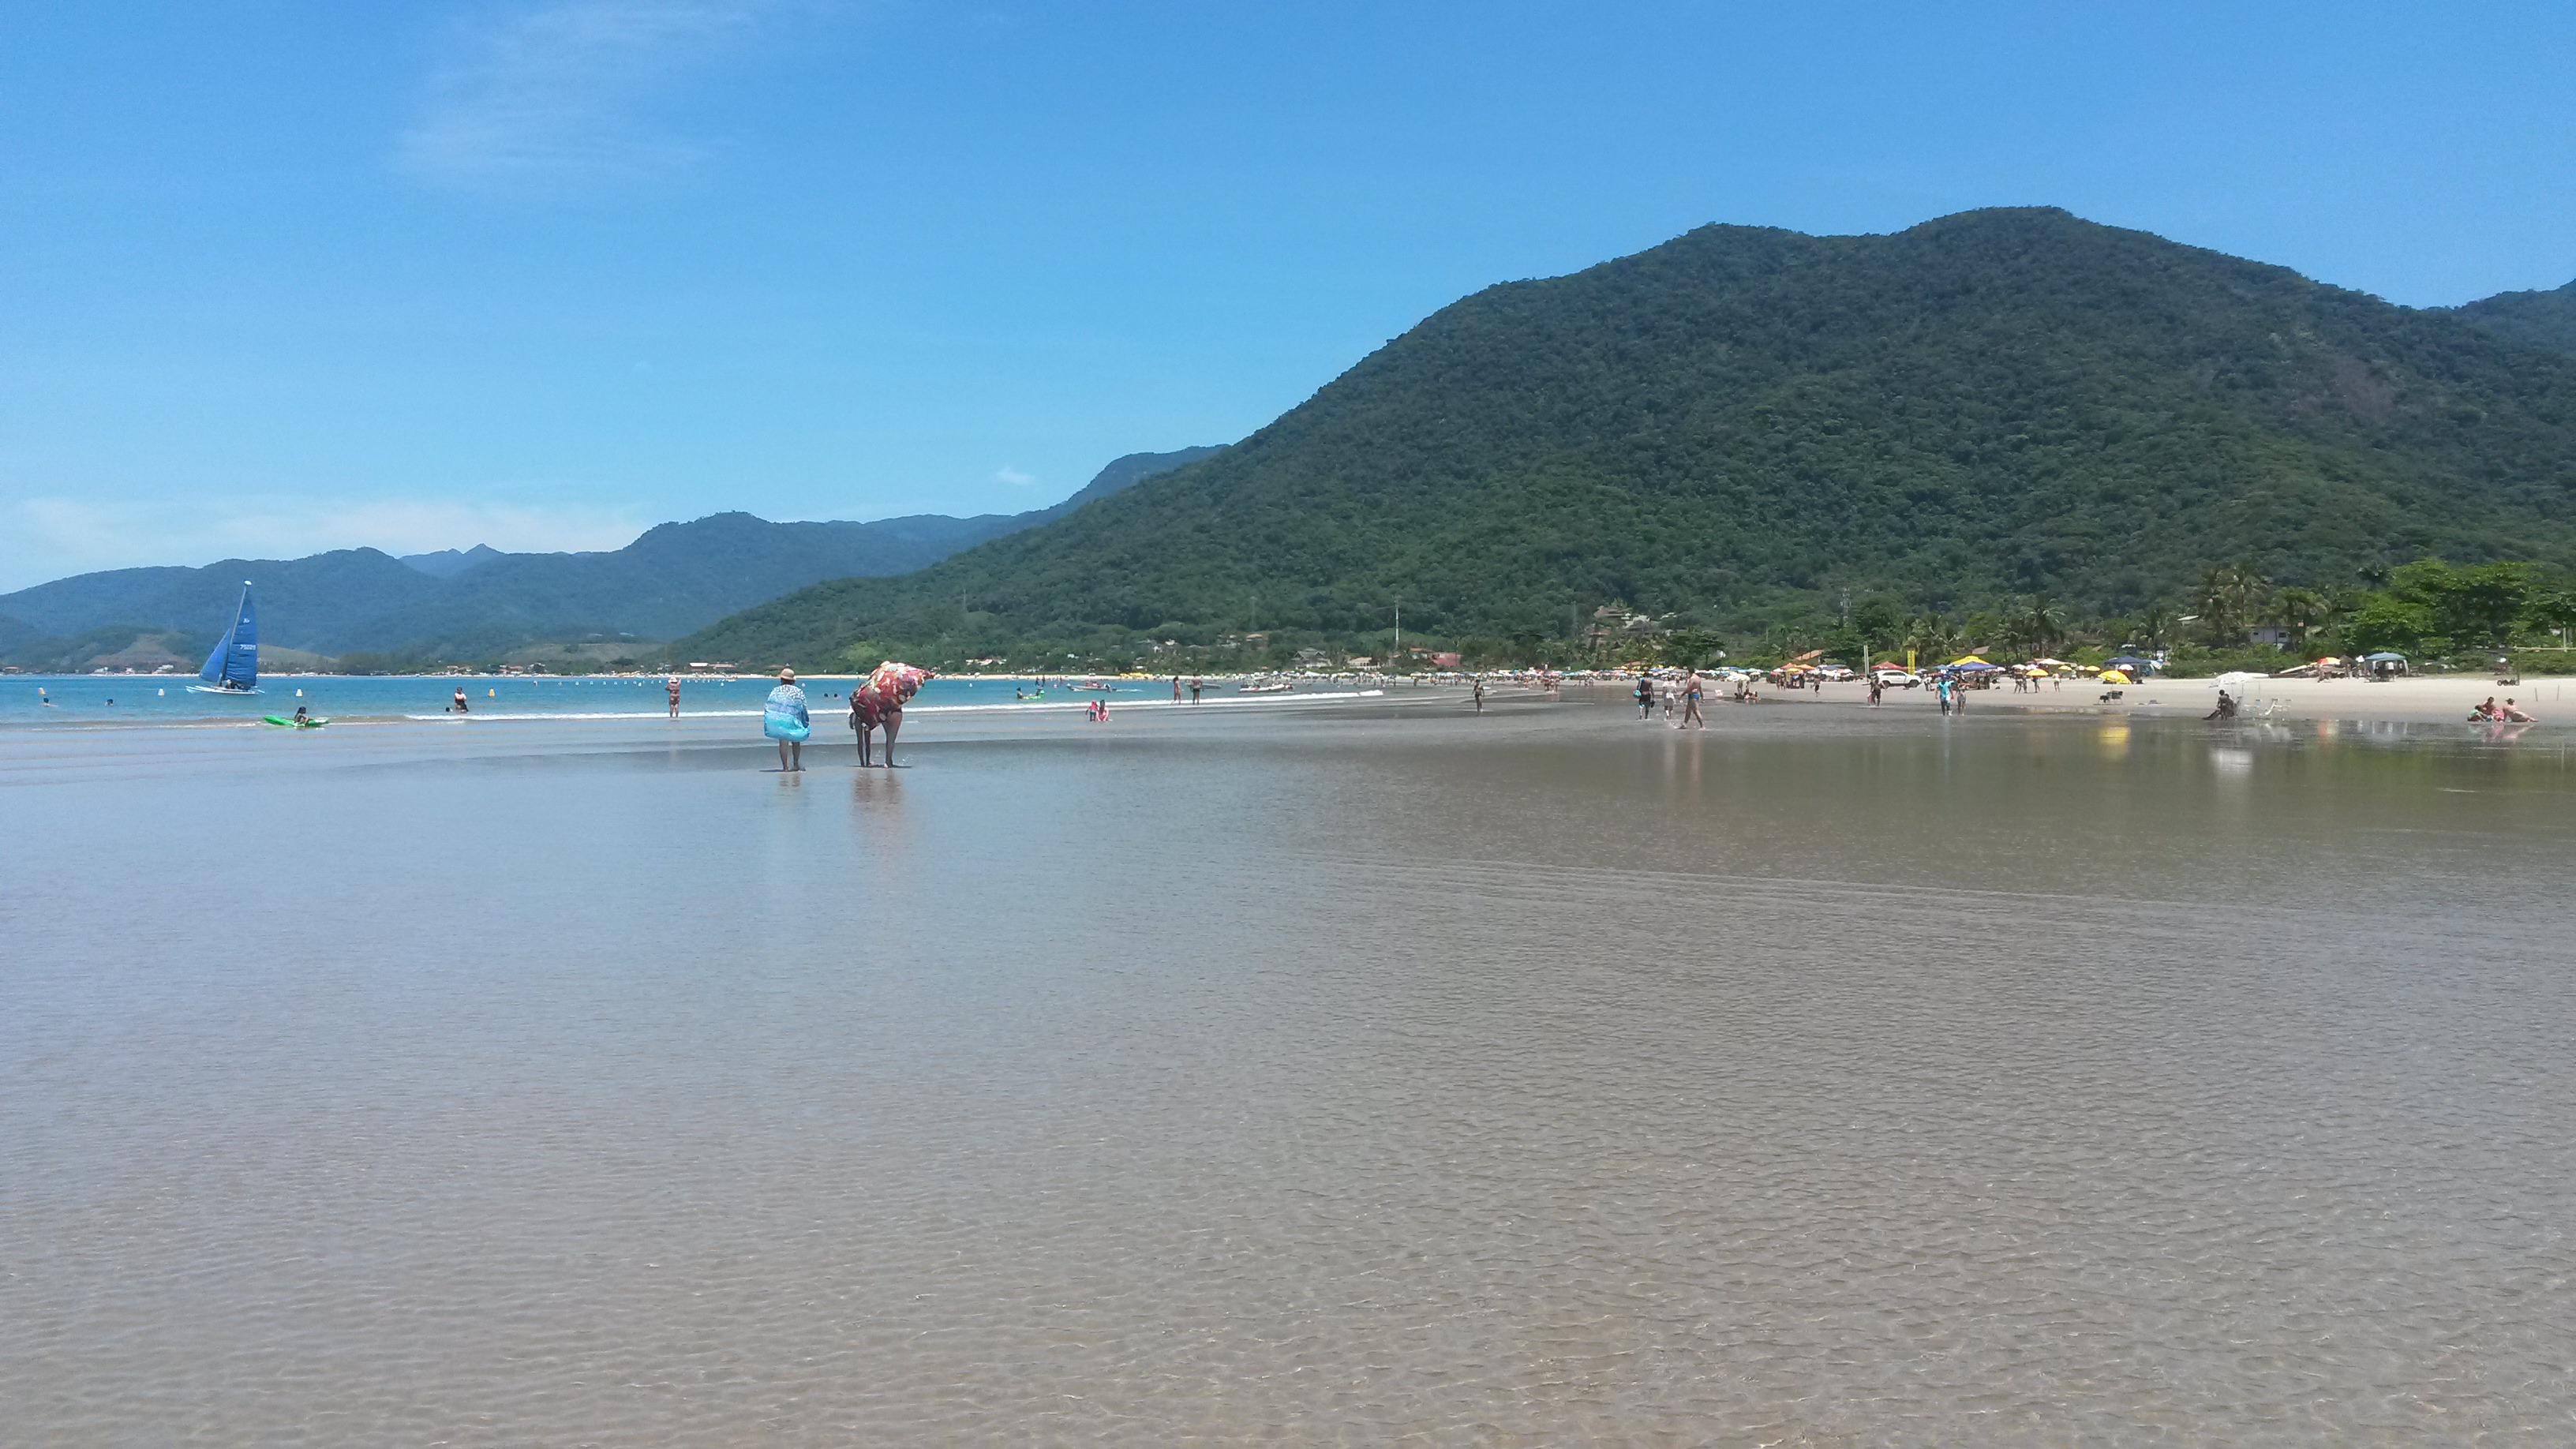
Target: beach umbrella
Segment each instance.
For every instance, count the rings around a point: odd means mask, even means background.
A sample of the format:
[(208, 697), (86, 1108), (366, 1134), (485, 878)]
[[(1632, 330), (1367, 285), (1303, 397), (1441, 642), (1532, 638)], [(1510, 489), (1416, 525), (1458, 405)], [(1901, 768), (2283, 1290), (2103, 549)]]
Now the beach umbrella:
[(2125, 673), (2116, 669), (2104, 669), (2098, 674), (2098, 679), (2102, 682), (2125, 684), (2133, 682)]
[(1953, 666), (1985, 665), (1986, 661), (1972, 654), (1952, 661)]
[(1950, 667), (1961, 672), (1976, 673), (1997, 671), (2002, 667), (1977, 659), (1969, 659), (1956, 662)]

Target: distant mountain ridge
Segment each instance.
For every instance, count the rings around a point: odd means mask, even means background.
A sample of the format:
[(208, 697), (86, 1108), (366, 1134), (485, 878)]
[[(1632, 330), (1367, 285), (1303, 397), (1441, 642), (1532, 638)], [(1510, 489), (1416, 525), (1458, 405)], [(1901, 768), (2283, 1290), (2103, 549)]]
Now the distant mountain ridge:
[(2576, 280), (2554, 290), (2508, 292), (2445, 310), (2500, 337), (2576, 357)]
[(1566, 638), (1578, 613), (1609, 601), (1730, 630), (1814, 619), (1875, 594), (1903, 612), (1947, 612), (2040, 592), (2073, 609), (2112, 614), (2172, 601), (2212, 566), (2242, 561), (2279, 583), (2343, 589), (2416, 556), (2576, 564), (2576, 360), (2495, 335), (2492, 320), (2402, 307), (2266, 265), (2041, 208), (1998, 208), (1943, 217), (1891, 235), (1828, 236), (1719, 224), (1571, 275), (1495, 285), (1441, 309), (1242, 442), (1061, 521), (977, 546), (907, 578), (833, 580), (769, 602), (684, 641), (690, 653), (805, 667), (894, 653), (925, 664), (971, 656), (1135, 659), (1142, 639), (1206, 642), (1258, 627), (1346, 638), (1383, 628), (1400, 598), (1409, 635)]
[(489, 561), (509, 556), (487, 545), (479, 544), (468, 550), (444, 550), (431, 553), (400, 556), (398, 561), (433, 577), (450, 578)]
[(655, 526), (622, 549), (592, 553), (510, 554), (484, 547), (397, 558), (372, 548), (338, 550), (294, 560), (228, 560), (201, 568), (152, 567), (78, 575), (0, 597), (1, 652), (30, 656), (57, 642), (113, 626), (197, 635), (222, 622), (245, 580), (256, 589), (264, 643), (330, 654), (399, 650), (484, 656), (533, 638), (622, 633), (655, 640), (674, 638), (782, 593), (828, 578), (907, 573), (971, 545), (1059, 518), (1163, 470), (1207, 457), (1217, 448), (1196, 447), (1117, 458), (1075, 495), (1047, 509), (964, 518), (920, 515), (861, 522), (770, 522), (739, 511)]

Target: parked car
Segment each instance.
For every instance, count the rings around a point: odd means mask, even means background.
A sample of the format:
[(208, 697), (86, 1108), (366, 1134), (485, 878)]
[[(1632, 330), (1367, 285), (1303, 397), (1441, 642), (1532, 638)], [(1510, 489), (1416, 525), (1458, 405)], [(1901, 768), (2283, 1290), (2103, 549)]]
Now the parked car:
[(1828, 682), (1849, 682), (1859, 677), (1849, 667), (1836, 664), (1820, 665), (1816, 672)]
[(1901, 670), (1874, 670), (1873, 678), (1884, 688), (1916, 688), (1923, 682), (1917, 675)]

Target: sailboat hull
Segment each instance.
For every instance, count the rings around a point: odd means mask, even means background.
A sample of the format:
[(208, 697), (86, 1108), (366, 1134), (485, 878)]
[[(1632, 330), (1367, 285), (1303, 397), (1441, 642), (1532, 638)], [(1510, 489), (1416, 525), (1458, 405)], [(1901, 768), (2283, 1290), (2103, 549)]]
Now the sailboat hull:
[(246, 697), (259, 695), (262, 691), (256, 687), (244, 688), (236, 688), (202, 685), (186, 686), (188, 692), (203, 694)]

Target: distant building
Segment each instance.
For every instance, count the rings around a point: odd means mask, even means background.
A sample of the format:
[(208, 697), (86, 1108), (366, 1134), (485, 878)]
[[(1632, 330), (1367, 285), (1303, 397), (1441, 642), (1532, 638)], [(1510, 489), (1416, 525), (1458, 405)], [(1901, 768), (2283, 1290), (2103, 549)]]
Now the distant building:
[(2265, 624), (2250, 628), (2247, 632), (2249, 642), (2287, 648), (2298, 641), (2295, 631), (2287, 625)]

